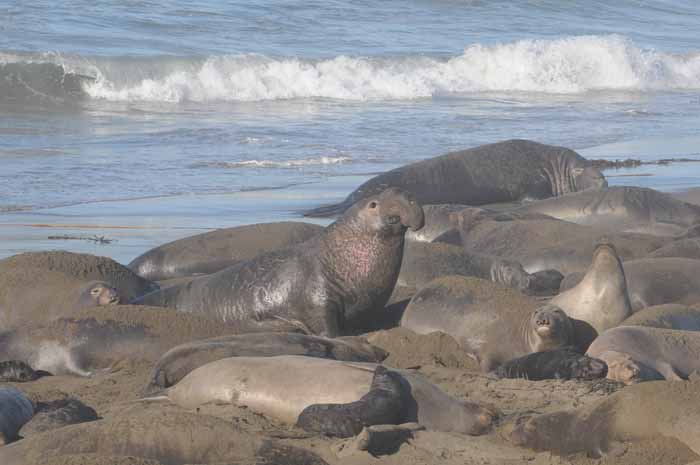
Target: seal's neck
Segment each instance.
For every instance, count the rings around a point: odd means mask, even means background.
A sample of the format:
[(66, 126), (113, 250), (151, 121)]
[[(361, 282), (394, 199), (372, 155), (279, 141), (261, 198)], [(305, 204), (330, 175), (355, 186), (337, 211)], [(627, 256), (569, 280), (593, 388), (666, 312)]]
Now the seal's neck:
[(576, 184), (570, 159), (562, 154), (549, 160), (545, 169), (544, 167), (544, 173), (550, 183), (552, 191), (552, 195), (555, 197), (578, 191)]

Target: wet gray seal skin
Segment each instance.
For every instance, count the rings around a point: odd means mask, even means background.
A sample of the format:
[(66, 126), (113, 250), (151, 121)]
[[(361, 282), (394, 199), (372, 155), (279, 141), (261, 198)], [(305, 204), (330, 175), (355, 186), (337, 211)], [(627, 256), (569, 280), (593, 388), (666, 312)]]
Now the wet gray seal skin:
[(320, 233), (324, 228), (318, 225), (300, 222), (278, 222), (274, 223), (254, 224), (222, 229), (188, 237), (164, 244), (144, 253), (129, 263), (127, 267), (140, 276), (153, 281), (159, 281), (188, 276), (214, 273), (241, 261), (247, 260), (271, 251), (283, 249), (305, 241)]
[(556, 412), (522, 419), (509, 437), (516, 445), (540, 451), (545, 450), (561, 455), (585, 452), (597, 457), (611, 450), (617, 441), (655, 439), (661, 436), (676, 439), (700, 455), (700, 382), (676, 382), (658, 381), (629, 386), (593, 404), (573, 410)]
[(452, 213), (460, 211), (466, 207), (466, 205), (456, 204), (437, 204), (435, 205), (423, 205), (425, 219), (425, 223), (424, 227), (417, 231), (408, 231), (406, 234), (406, 242), (414, 241), (423, 242), (432, 242), (449, 231), (453, 230), (453, 226), (450, 217)]
[(520, 263), (514, 261), (466, 250), (462, 247), (443, 243), (411, 242), (406, 242), (401, 270), (396, 285), (404, 287), (420, 288), (426, 285), (432, 280), (442, 276), (453, 275), (469, 276), (489, 280), (518, 290), (527, 295), (552, 295), (557, 293), (563, 276), (557, 270), (544, 270), (532, 274), (525, 271)]
[(400, 325), (420, 334), (427, 334), (438, 330), (450, 335), (477, 359), (483, 371), (491, 371), (504, 362), (530, 353), (573, 346), (583, 354), (594, 336), (584, 331), (586, 326), (569, 318), (561, 309), (550, 305), (541, 306), (536, 300), (522, 295), (518, 292), (484, 280), (459, 276), (447, 276), (436, 279), (416, 293), (404, 312)]
[(379, 422), (401, 423), (418, 422), (430, 430), (476, 435), (483, 434), (489, 430), (498, 414), (492, 409), (451, 397), (417, 373), (390, 369), (371, 363), (354, 363), (303, 356), (279, 356), (275, 357), (231, 357), (206, 364), (191, 372), (177, 384), (166, 390), (165, 394), (170, 401), (188, 410), (209, 403), (232, 404), (246, 407), (253, 411), (289, 424), (300, 422), (302, 426), (343, 435), (356, 430), (360, 424)]
[(411, 194), (392, 187), (379, 194), (360, 201), (319, 235), (306, 242), (285, 250), (269, 253), (179, 286), (174, 286), (143, 297), (134, 303), (170, 307), (182, 312), (196, 313), (223, 321), (242, 320), (296, 320), (304, 324), (313, 334), (333, 337), (347, 333), (350, 327), (357, 327), (356, 322), (367, 319), (375, 309), (382, 309), (393, 291), (402, 262), (405, 232), (409, 228), (417, 230), (424, 226), (423, 210)]
[(663, 304), (649, 307), (639, 310), (622, 322), (619, 326), (640, 326), (689, 331), (700, 331), (700, 310), (683, 305), (677, 304)]
[(528, 214), (504, 213), (498, 215), (484, 214), (484, 210), (479, 208), (468, 208), (460, 212), (452, 214), (453, 224), (460, 233), (463, 247), (467, 250), (502, 258), (517, 261), (530, 273), (546, 269), (555, 269), (566, 275), (574, 272), (585, 271), (591, 262), (591, 258), (596, 247), (603, 239), (614, 244), (621, 258), (627, 260), (645, 257), (651, 252), (672, 241), (672, 238), (635, 233), (614, 233), (599, 227), (580, 225), (533, 212)]
[(156, 284), (137, 275), (126, 267), (107, 257), (61, 251), (51, 251), (47, 252), (30, 252), (17, 255), (0, 260), (0, 274), (7, 272), (17, 272), (22, 269), (31, 268), (60, 272), (85, 282), (92, 281), (98, 281), (106, 283), (115, 288), (123, 301), (127, 302), (135, 298), (158, 289)]
[(683, 232), (689, 227), (700, 222), (700, 206), (687, 203), (677, 199), (670, 195), (649, 188), (616, 186), (602, 189), (571, 193), (560, 197), (531, 202), (517, 209), (520, 212), (532, 212), (545, 214), (560, 219), (583, 225), (598, 226), (619, 232), (627, 230), (662, 235), (675, 235)]
[(592, 262), (586, 273), (578, 284), (554, 297), (550, 302), (566, 312), (570, 317), (585, 321), (591, 325), (599, 334), (608, 329), (617, 325), (633, 314), (633, 309), (629, 294), (629, 288), (625, 270), (614, 246), (603, 242), (597, 246), (593, 256)]
[(34, 414), (34, 408), (32, 403), (26, 395), (14, 387), (4, 386), (0, 386), (0, 446), (4, 445), (19, 439), (18, 433), (22, 426), (30, 420)]
[(46, 371), (40, 370), (34, 370), (28, 363), (18, 360), (0, 361), (0, 382), (28, 382), (33, 381), (45, 376), (52, 376), (52, 374)]
[(98, 420), (98, 416), (95, 410), (77, 399), (73, 398), (68, 398), (45, 402), (37, 402), (35, 406), (35, 416), (21, 428), (20, 433), (23, 438), (65, 426), (75, 424)]
[(239, 356), (260, 357), (284, 355), (300, 355), (339, 360), (361, 362), (381, 362), (389, 355), (384, 351), (368, 343), (362, 338), (353, 336), (333, 339), (292, 333), (256, 333), (221, 337), (195, 341), (177, 346), (171, 349), (158, 360), (149, 377), (149, 382), (144, 391), (144, 395), (150, 395), (164, 388), (172, 386), (193, 370), (207, 363), (225, 358)]
[(606, 362), (608, 366), (608, 378), (628, 384), (641, 381), (662, 379), (671, 380), (686, 380), (690, 374), (700, 370), (700, 333), (696, 331), (688, 331), (637, 326), (619, 326), (602, 333), (589, 347), (587, 355), (598, 358)]
[(571, 348), (561, 349), (537, 352), (513, 359), (502, 364), (492, 373), (500, 378), (522, 378), (535, 381), (550, 379), (573, 379), (588, 380), (606, 377), (607, 371), (607, 364), (601, 360), (586, 356)]
[(306, 212), (304, 216), (323, 217), (341, 214), (356, 202), (378, 193), (388, 187), (397, 187), (413, 193), (420, 204), (458, 204), (477, 205), (553, 197), (592, 188), (596, 189), (608, 186), (604, 176), (596, 168), (588, 166), (588, 162), (574, 151), (561, 147), (546, 145), (526, 140), (509, 140), (451, 153), (410, 164), (390, 171), (370, 179), (353, 192), (342, 203), (317, 208)]

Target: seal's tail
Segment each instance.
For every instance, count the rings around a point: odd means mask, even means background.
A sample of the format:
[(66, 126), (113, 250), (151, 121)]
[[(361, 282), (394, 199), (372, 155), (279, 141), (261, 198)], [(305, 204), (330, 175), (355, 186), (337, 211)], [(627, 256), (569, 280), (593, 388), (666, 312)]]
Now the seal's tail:
[(323, 206), (303, 212), (303, 217), (327, 217), (336, 216), (341, 214), (350, 207), (346, 202), (342, 202), (337, 204)]

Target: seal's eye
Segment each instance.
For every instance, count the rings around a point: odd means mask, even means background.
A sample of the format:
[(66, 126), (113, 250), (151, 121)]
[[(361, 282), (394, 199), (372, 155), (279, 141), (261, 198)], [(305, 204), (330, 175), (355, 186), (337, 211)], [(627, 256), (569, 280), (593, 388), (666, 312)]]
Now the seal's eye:
[(91, 290), (91, 294), (96, 295), (100, 293), (101, 289), (99, 288), (94, 288)]
[(373, 201), (368, 204), (368, 205), (370, 209), (375, 209), (377, 206), (377, 202)]

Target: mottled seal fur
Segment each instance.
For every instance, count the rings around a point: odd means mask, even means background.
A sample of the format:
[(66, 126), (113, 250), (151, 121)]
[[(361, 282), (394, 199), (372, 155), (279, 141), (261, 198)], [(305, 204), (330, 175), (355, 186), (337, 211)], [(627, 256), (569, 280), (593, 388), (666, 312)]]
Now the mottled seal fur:
[(340, 214), (356, 202), (378, 193), (388, 187), (397, 187), (413, 193), (420, 204), (439, 204), (452, 203), (474, 205), (545, 198), (592, 188), (599, 188), (607, 186), (604, 176), (596, 168), (589, 166), (585, 159), (572, 150), (561, 147), (547, 145), (525, 140), (509, 140), (451, 153), (410, 164), (390, 171), (368, 180), (339, 204), (316, 208), (305, 213), (306, 216), (330, 216)]
[(36, 403), (35, 410), (35, 414), (30, 421), (25, 424), (20, 431), (23, 438), (69, 425), (93, 421), (99, 419), (96, 411), (79, 400), (74, 398), (67, 398), (44, 402), (42, 401)]
[(98, 281), (106, 283), (110, 286), (116, 288), (121, 298), (126, 302), (150, 292), (159, 288), (156, 284), (137, 275), (126, 267), (109, 258), (105, 257), (61, 251), (51, 251), (47, 252), (30, 252), (17, 255), (0, 260), (0, 273), (9, 272), (16, 272), (23, 268), (42, 269), (64, 273), (84, 282), (93, 281)]
[(627, 383), (657, 379), (677, 380), (686, 379), (693, 372), (700, 369), (700, 333), (696, 331), (688, 331), (636, 326), (621, 326), (607, 330), (593, 342), (586, 354), (603, 360), (608, 364), (608, 378)]
[(356, 362), (381, 362), (388, 354), (384, 351), (368, 343), (359, 337), (349, 337), (332, 339), (293, 333), (256, 333), (221, 337), (195, 341), (177, 346), (171, 349), (158, 360), (149, 377), (149, 383), (143, 392), (147, 395), (175, 384), (193, 370), (207, 363), (225, 358), (237, 356), (253, 356), (257, 357), (285, 355), (300, 355)]
[(610, 244), (603, 243), (598, 245), (594, 253), (592, 262), (582, 280), (574, 287), (552, 298), (551, 303), (563, 309), (570, 317), (586, 321), (600, 334), (605, 330), (619, 324), (633, 313), (629, 297), (626, 276), (622, 263), (614, 247)]
[(187, 237), (161, 245), (142, 254), (129, 263), (128, 267), (140, 276), (153, 281), (158, 281), (193, 275), (214, 273), (241, 261), (248, 260), (264, 253), (285, 248), (303, 242), (320, 233), (324, 228), (314, 224), (299, 222), (278, 222), (274, 223), (254, 224), (222, 229)]
[(18, 433), (22, 426), (30, 420), (34, 414), (34, 408), (32, 403), (24, 393), (14, 387), (4, 386), (0, 386), (0, 446), (4, 445), (19, 439)]
[(423, 211), (412, 195), (392, 187), (379, 194), (360, 201), (319, 235), (306, 242), (285, 250), (269, 253), (179, 286), (174, 286), (145, 296), (136, 303), (171, 307), (183, 312), (202, 314), (222, 321), (243, 320), (293, 320), (301, 322), (314, 334), (332, 337), (347, 333), (350, 327), (363, 326), (361, 322), (371, 316), (373, 310), (384, 306), (393, 291), (402, 262), (405, 233), (409, 227), (416, 231), (424, 225)]
[(535, 381), (549, 379), (575, 379), (588, 380), (606, 377), (607, 371), (607, 366), (605, 362), (582, 354), (578, 351), (570, 348), (564, 348), (533, 353), (507, 361), (501, 365), (494, 371), (495, 375), (501, 378), (522, 378)]
[(583, 353), (590, 342), (577, 322), (573, 321), (557, 307), (540, 305), (537, 301), (497, 284), (478, 279), (458, 276), (446, 276), (433, 281), (416, 293), (404, 312), (400, 325), (420, 334), (441, 331), (450, 335), (477, 358), (483, 371), (491, 371), (503, 362), (529, 353), (572, 346), (578, 347), (579, 352)]
[(274, 357), (234, 357), (212, 362), (194, 370), (174, 386), (166, 390), (167, 397), (173, 402), (185, 408), (193, 408), (210, 402), (233, 403), (288, 423), (309, 426), (314, 430), (335, 431), (357, 434), (360, 424), (417, 422), (429, 429), (475, 435), (482, 434), (489, 430), (497, 415), (492, 409), (454, 399), (416, 373), (390, 369), (374, 364), (362, 364), (302, 356), (278, 356)]
[(0, 361), (0, 382), (30, 382), (45, 376), (51, 376), (51, 373), (41, 370), (34, 370), (28, 363), (18, 360)]
[(700, 424), (697, 420), (700, 416), (700, 382), (677, 382), (657, 381), (629, 386), (596, 403), (570, 411), (561, 411), (523, 419), (510, 435), (511, 440), (517, 445), (537, 450), (546, 450), (560, 455), (585, 452), (598, 457), (612, 449), (616, 441), (652, 439), (661, 436), (676, 439), (700, 455)]

